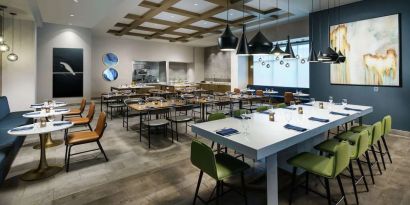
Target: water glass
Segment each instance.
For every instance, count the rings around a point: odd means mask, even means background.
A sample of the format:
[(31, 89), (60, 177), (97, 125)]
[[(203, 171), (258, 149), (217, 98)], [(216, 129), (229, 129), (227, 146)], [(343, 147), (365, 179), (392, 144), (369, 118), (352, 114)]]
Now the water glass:
[(333, 97), (331, 96), (329, 96), (329, 103), (332, 104), (333, 102)]
[(345, 106), (348, 104), (348, 103), (347, 99), (342, 99), (342, 105)]
[(310, 98), (310, 101), (313, 106), (315, 103), (315, 98)]
[(47, 118), (49, 122), (53, 122), (55, 120), (55, 116), (53, 115), (48, 116)]
[(290, 105), (292, 108), (295, 107), (296, 104), (295, 101), (290, 101)]

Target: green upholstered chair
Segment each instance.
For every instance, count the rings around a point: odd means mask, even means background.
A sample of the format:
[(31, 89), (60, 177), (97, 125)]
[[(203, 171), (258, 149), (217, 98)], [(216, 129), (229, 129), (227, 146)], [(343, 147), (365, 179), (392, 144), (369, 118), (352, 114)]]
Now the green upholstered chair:
[(227, 118), (226, 117), (224, 113), (213, 113), (208, 116), (208, 121), (213, 121), (223, 119)]
[(278, 104), (277, 104), (273, 107), (278, 108), (284, 108), (288, 106), (284, 103), (280, 103)]
[[(346, 132), (342, 133), (343, 137), (341, 138), (347, 138), (348, 140), (351, 153), (350, 157), (349, 170), (351, 177), (354, 191), (356, 199), (356, 203), (359, 204), (356, 185), (363, 179), (367, 192), (369, 191), (367, 182), (361, 165), (360, 156), (367, 154), (369, 141), (369, 135), (367, 130), (364, 130), (360, 133)], [(315, 146), (315, 149), (319, 150), (321, 153), (324, 152), (328, 153), (330, 155), (334, 155), (337, 147), (341, 142), (340, 140), (336, 139), (331, 139), (323, 142)], [(356, 161), (360, 171), (360, 177), (357, 181), (354, 172), (352, 162)]]
[(258, 112), (262, 112), (267, 110), (270, 108), (267, 106), (260, 106), (255, 110)]
[[(224, 180), (232, 176), (237, 175), (241, 175), (242, 190), (242, 194), (245, 200), (245, 204), (247, 204), (247, 199), (243, 172), (250, 167), (249, 165), (227, 154), (223, 153), (218, 154), (214, 155), (214, 153), (212, 149), (203, 143), (197, 140), (193, 140), (191, 144), (191, 156), (190, 158), (193, 165), (200, 169), (200, 173), (195, 193), (193, 204), (195, 204), (197, 198), (206, 204), (210, 201), (207, 202), (201, 198), (198, 194), (203, 174), (204, 173), (208, 174), (211, 177), (216, 180), (216, 203), (219, 204), (219, 198), (223, 193)], [(213, 201), (214, 199), (209, 200)]]
[(387, 153), (390, 163), (392, 163), (391, 155), (390, 154), (386, 141), (385, 137), (391, 132), (392, 128), (392, 117), (389, 115), (388, 115), (384, 117), (382, 121), (382, 141), (384, 145), (385, 149), (385, 153), (384, 151), (383, 155)]
[(335, 146), (334, 150), (334, 154), (327, 157), (318, 155), (311, 153), (307, 152), (301, 153), (289, 159), (288, 163), (294, 167), (293, 170), (291, 189), (289, 197), (289, 205), (292, 201), (292, 196), (295, 184), (297, 170), (298, 168), (302, 169), (306, 171), (306, 190), (308, 193), (308, 179), (309, 173), (316, 175), (325, 179), (325, 183), (327, 199), (329, 205), (332, 203), (329, 184), (329, 179), (337, 179), (344, 201), (347, 205), (347, 202), (342, 183), (339, 174), (347, 168), (349, 164), (351, 154), (350, 153), (349, 146), (347, 142), (341, 142)]

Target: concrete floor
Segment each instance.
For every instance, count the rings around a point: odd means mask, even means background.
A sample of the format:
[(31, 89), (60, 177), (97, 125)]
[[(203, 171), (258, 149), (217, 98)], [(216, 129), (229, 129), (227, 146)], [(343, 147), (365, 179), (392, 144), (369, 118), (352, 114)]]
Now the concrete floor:
[[(54, 176), (44, 180), (29, 182), (19, 180), (18, 176), (28, 170), (37, 166), (40, 151), (32, 149), (33, 145), (38, 142), (38, 136), (28, 136), (14, 162), (7, 179), (0, 187), (0, 205), (19, 204), (41, 205), (56, 204), (142, 204), (192, 204), (193, 197), (198, 176), (200, 171), (192, 166), (189, 159), (192, 134), (186, 135), (180, 135), (180, 141), (172, 144), (170, 138), (165, 138), (161, 135), (152, 138), (152, 146), (149, 151), (146, 138), (139, 142), (139, 135), (134, 130), (127, 131), (122, 126), (122, 119), (118, 117), (112, 120), (108, 120), (108, 127), (101, 141), (110, 161), (106, 163), (103, 157), (98, 151), (72, 157), (71, 171), (67, 173), (63, 171)], [(387, 163), (387, 170), (381, 175), (377, 174), (375, 178), (376, 185), (369, 185), (370, 192), (364, 192), (364, 185), (359, 185), (359, 196), (361, 204), (377, 205), (387, 204), (402, 205), (410, 204), (410, 161), (408, 157), (410, 153), (410, 135), (396, 133), (386, 137), (393, 157), (393, 164)], [(249, 184), (248, 190), (249, 204), (253, 205), (266, 204), (266, 188), (263, 176), (264, 164), (247, 159), (252, 168), (246, 172), (246, 180)], [(298, 189), (295, 194), (293, 204), (313, 205), (320, 204), (326, 204), (326, 199), (313, 194), (306, 195), (303, 189)], [(63, 165), (65, 149), (63, 145), (47, 149), (47, 156), (49, 164)], [(279, 197), (280, 204), (288, 204), (287, 198), (289, 191), (289, 173), (280, 172), (279, 183), (280, 192)], [(214, 188), (214, 182), (210, 177), (205, 176), (200, 191), (200, 195), (206, 198)], [(244, 204), (241, 196), (234, 192), (229, 192), (221, 200), (223, 204)], [(343, 177), (343, 183), (348, 196), (348, 204), (355, 204), (350, 178)], [(324, 193), (319, 180), (312, 178), (311, 183), (311, 188)], [(336, 180), (331, 180), (332, 195), (336, 198), (340, 195)], [(96, 144), (77, 146), (72, 151), (76, 152), (92, 148), (98, 148)], [(54, 139), (63, 139), (63, 132), (57, 132), (52, 134)], [(137, 129), (138, 118), (131, 119), (132, 129)], [(237, 177), (229, 181), (234, 187), (239, 185)]]

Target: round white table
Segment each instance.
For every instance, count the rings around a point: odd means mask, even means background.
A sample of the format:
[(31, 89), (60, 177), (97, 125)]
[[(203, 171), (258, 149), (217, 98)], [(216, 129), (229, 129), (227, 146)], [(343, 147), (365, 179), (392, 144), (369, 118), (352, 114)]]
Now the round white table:
[[(8, 131), (8, 134), (15, 136), (23, 136), (35, 134), (39, 134), (40, 140), (40, 160), (37, 168), (29, 171), (25, 173), (19, 177), (23, 180), (28, 181), (43, 179), (54, 175), (63, 169), (61, 166), (48, 165), (46, 155), (46, 141), (47, 135), (51, 135), (51, 132), (68, 129), (73, 126), (73, 123), (66, 121), (56, 121), (54, 122), (47, 122), (45, 127), (40, 127), (40, 123), (36, 123), (19, 127)], [(60, 123), (67, 123), (63, 124), (58, 125)]]
[[(39, 111), (30, 112), (30, 113), (23, 114), (23, 117), (28, 118), (38, 119), (42, 118), (46, 118), (46, 119), (52, 116), (54, 117), (57, 116), (65, 114), (70, 112), (70, 110), (68, 109), (63, 108), (60, 108), (56, 109), (50, 110), (50, 112), (48, 113), (43, 110)], [(62, 144), (64, 142), (61, 140), (54, 140), (51, 138), (51, 134), (49, 134), (48, 136), (47, 134), (46, 145), (45, 143), (46, 148), (53, 147), (57, 146)], [(34, 149), (40, 149), (40, 143), (33, 146)]]

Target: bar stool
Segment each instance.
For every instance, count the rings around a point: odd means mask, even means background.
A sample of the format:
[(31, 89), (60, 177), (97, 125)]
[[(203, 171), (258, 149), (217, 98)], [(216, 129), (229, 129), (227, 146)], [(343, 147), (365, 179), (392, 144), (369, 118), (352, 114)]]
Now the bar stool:
[[(219, 204), (219, 199), (223, 194), (223, 187), (228, 185), (224, 184), (224, 180), (233, 176), (237, 175), (241, 176), (242, 191), (238, 192), (243, 196), (245, 200), (245, 204), (247, 204), (247, 198), (244, 177), (244, 171), (250, 167), (249, 165), (229, 155), (224, 153), (220, 153), (215, 155), (212, 149), (203, 143), (199, 141), (194, 139), (191, 144), (191, 156), (190, 158), (193, 165), (200, 169), (200, 172), (195, 193), (193, 204), (197, 203), (196, 202), (197, 198), (204, 203), (207, 204), (212, 201), (216, 200), (216, 204)], [(214, 179), (216, 180), (216, 197), (209, 199), (211, 200), (206, 201), (199, 196), (198, 194), (204, 172)]]
[(297, 169), (300, 168), (306, 171), (306, 192), (310, 191), (308, 190), (308, 179), (309, 173), (319, 176), (324, 178), (325, 182), (327, 200), (329, 205), (332, 203), (330, 192), (329, 179), (337, 179), (342, 195), (343, 200), (347, 205), (347, 200), (345, 194), (340, 176), (340, 173), (346, 169), (349, 165), (350, 157), (349, 146), (347, 142), (341, 142), (335, 147), (334, 151), (334, 155), (328, 157), (322, 156), (317, 155), (312, 153), (306, 152), (301, 153), (291, 158), (286, 162), (293, 166), (293, 172), (292, 176), (291, 189), (289, 197), (289, 205), (291, 205), (292, 201), (292, 197), (294, 189), (296, 179)]
[[(356, 185), (363, 179), (367, 192), (369, 191), (367, 182), (361, 165), (360, 156), (364, 155), (368, 151), (369, 138), (369, 134), (367, 130), (364, 130), (360, 133), (346, 132), (340, 135), (347, 135), (343, 138), (347, 138), (349, 139), (351, 155), (350, 156), (349, 171), (351, 176), (353, 188), (356, 200), (356, 204), (359, 204)], [(341, 142), (337, 139), (332, 139), (322, 142), (314, 147), (321, 152), (325, 152), (333, 156), (337, 147)], [(356, 180), (352, 164), (355, 160), (360, 170), (360, 178)]]
[(384, 145), (386, 151), (381, 153), (383, 154), (381, 155), (385, 155), (387, 153), (390, 163), (392, 163), (391, 155), (390, 154), (386, 141), (385, 137), (391, 132), (392, 128), (392, 117), (389, 115), (388, 115), (384, 117), (382, 121), (382, 141)]

